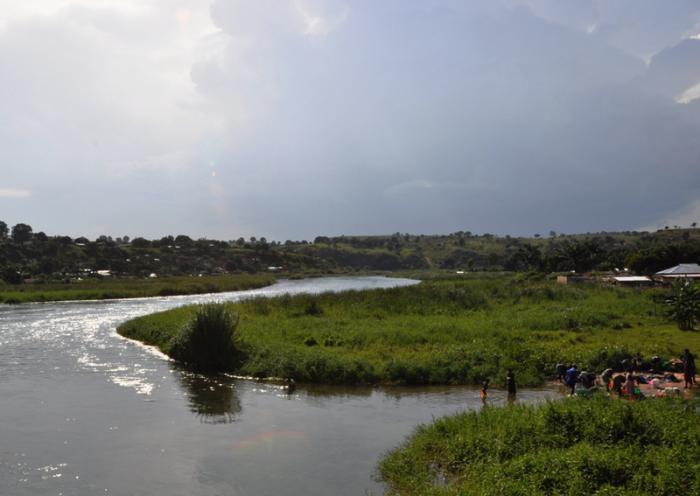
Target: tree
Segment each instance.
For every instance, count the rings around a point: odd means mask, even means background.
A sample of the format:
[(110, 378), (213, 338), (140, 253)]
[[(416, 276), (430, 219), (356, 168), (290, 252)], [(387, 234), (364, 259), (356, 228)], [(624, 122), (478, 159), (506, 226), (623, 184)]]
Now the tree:
[(679, 278), (674, 281), (671, 288), (671, 293), (666, 300), (669, 317), (674, 318), (680, 330), (690, 330), (694, 329), (695, 323), (700, 316), (700, 292), (694, 284), (685, 278)]
[(9, 266), (4, 268), (0, 274), (1, 279), (5, 281), (6, 283), (15, 285), (21, 283), (23, 278), (22, 274), (18, 268), (13, 266)]
[(2, 240), (7, 239), (9, 231), (8, 227), (6, 223), (2, 221), (0, 221), (0, 240)]
[(542, 266), (542, 256), (540, 250), (536, 247), (527, 243), (518, 248), (505, 263), (506, 270), (522, 271), (531, 270), (541, 270)]
[(553, 260), (560, 270), (574, 270), (580, 273), (590, 270), (596, 266), (600, 258), (603, 254), (599, 241), (595, 239), (587, 240), (577, 240), (567, 239), (554, 246)]
[(23, 223), (19, 223), (12, 227), (12, 239), (17, 243), (23, 243), (27, 241), (31, 240), (33, 232), (32, 226)]
[(131, 243), (132, 247), (137, 248), (146, 248), (150, 246), (151, 246), (151, 242), (142, 237), (138, 237), (134, 239), (133, 239)]

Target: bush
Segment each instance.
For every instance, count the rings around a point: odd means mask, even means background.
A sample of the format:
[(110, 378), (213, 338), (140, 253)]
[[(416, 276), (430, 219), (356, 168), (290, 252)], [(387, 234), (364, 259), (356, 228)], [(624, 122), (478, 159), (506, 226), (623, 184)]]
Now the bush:
[[(379, 475), (390, 486), (389, 494), (484, 494), (526, 494), (539, 495), (562, 494), (586, 496), (592, 494), (658, 494), (671, 495), (698, 494), (700, 490), (699, 460), (700, 418), (699, 402), (671, 399), (634, 402), (612, 401), (604, 396), (588, 400), (576, 398), (539, 405), (485, 408), (479, 412), (466, 412), (436, 420), (430, 426), (422, 426), (403, 444), (385, 456), (379, 465)], [(444, 487), (437, 487), (434, 481), (444, 481)]]
[(235, 348), (233, 337), (239, 320), (238, 315), (229, 312), (223, 304), (205, 304), (200, 307), (190, 322), (188, 322), (174, 338), (171, 347), (171, 356), (175, 359), (183, 362), (198, 370), (207, 371), (223, 371), (230, 370), (234, 367)]

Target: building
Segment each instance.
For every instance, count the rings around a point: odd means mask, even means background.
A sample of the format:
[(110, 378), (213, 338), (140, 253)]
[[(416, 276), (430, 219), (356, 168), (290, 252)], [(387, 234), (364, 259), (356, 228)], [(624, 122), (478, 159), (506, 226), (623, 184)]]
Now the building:
[(592, 283), (596, 282), (595, 278), (589, 276), (581, 275), (558, 275), (556, 280), (558, 284), (562, 284), (564, 285), (571, 284)]
[(654, 281), (650, 278), (646, 276), (613, 276), (611, 279), (614, 284), (619, 286), (634, 287), (639, 287), (650, 286), (654, 284)]
[(700, 280), (700, 265), (693, 263), (685, 263), (657, 272), (654, 277), (655, 279), (663, 281), (671, 281), (675, 279), (682, 278), (695, 279)]

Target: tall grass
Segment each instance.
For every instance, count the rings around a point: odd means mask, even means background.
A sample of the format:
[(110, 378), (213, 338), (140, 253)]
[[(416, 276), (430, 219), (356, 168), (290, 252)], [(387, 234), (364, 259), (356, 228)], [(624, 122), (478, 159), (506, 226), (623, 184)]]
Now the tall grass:
[(620, 495), (658, 494), (675, 495), (698, 494), (700, 489), (700, 402), (670, 399), (629, 403), (600, 397), (590, 400), (576, 398), (535, 406), (487, 407), (478, 412), (467, 412), (437, 420), (430, 425), (419, 427), (405, 443), (385, 456), (379, 466), (379, 476), (390, 486), (389, 494), (406, 495), (530, 494), (535, 495), (565, 494), (586, 496), (591, 494)]
[(192, 318), (174, 337), (170, 346), (170, 353), (172, 357), (188, 365), (197, 370), (206, 371), (227, 371), (233, 368), (236, 351), (234, 344), (234, 333), (238, 323), (238, 316), (229, 311), (225, 306), (214, 304), (206, 304), (199, 307)]
[[(651, 292), (599, 287), (565, 287), (542, 281), (531, 281), (503, 276), (480, 279), (427, 281), (412, 287), (318, 295), (283, 296), (270, 299), (255, 299), (227, 305), (240, 316), (237, 344), (242, 357), (237, 369), (242, 373), (257, 376), (285, 376), (304, 382), (349, 383), (476, 384), (487, 378), (502, 385), (507, 368), (514, 368), (519, 385), (536, 385), (551, 377), (556, 363), (574, 361), (583, 367), (599, 371), (639, 352), (648, 357), (656, 354), (666, 359), (678, 355), (685, 348), (700, 349), (700, 333), (679, 332), (663, 315), (663, 309), (657, 309)], [(124, 334), (159, 346), (168, 354), (170, 338), (195, 311), (188, 307), (127, 322), (119, 330)]]

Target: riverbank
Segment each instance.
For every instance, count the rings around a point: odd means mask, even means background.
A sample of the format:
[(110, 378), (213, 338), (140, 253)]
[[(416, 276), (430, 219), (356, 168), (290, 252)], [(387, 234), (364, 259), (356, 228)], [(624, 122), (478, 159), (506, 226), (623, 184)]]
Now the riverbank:
[[(644, 356), (660, 355), (665, 360), (679, 355), (684, 348), (700, 349), (700, 333), (680, 331), (664, 317), (664, 310), (653, 302), (656, 292), (591, 286), (573, 287), (509, 276), (487, 278), (430, 280), (411, 287), (334, 294), (286, 296), (227, 304), (228, 309), (241, 317), (235, 339), (240, 354), (235, 372), (243, 375), (261, 377), (290, 377), (299, 382), (346, 384), (478, 384), (486, 378), (501, 386), (507, 369), (514, 368), (519, 386), (536, 386), (551, 378), (557, 362), (576, 362), (583, 368), (600, 371), (640, 352)], [(197, 311), (196, 305), (130, 320), (118, 328), (120, 334), (158, 347), (170, 355), (173, 338)]]
[(653, 494), (676, 495), (695, 494), (700, 491), (699, 461), (700, 457), (700, 403), (696, 400), (669, 399), (640, 401), (611, 400), (604, 395), (590, 399), (572, 398), (540, 405), (516, 405), (505, 407), (487, 407), (478, 412), (467, 412), (441, 418), (426, 426), (422, 426), (402, 445), (385, 456), (379, 466), (379, 476), (389, 485), (389, 495), (518, 494), (561, 494), (586, 496), (590, 494)]
[(269, 274), (237, 274), (230, 275), (196, 277), (192, 276), (153, 278), (154, 279), (92, 279), (71, 283), (29, 284), (0, 286), (0, 303), (16, 304), (18, 303), (81, 300), (101, 300), (129, 298), (213, 293), (248, 290), (262, 287), (272, 284), (276, 278)]

